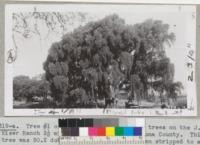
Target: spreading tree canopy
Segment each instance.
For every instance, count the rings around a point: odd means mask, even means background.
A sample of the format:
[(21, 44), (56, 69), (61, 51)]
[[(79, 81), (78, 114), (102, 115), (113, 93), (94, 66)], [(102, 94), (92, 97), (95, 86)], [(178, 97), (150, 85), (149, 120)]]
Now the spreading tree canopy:
[[(175, 39), (175, 35), (173, 33), (169, 33), (169, 25), (165, 24), (161, 21), (151, 19), (144, 22), (133, 25), (127, 25), (124, 20), (117, 15), (114, 14), (106, 17), (101, 20), (95, 22), (91, 22), (74, 30), (73, 32), (65, 34), (60, 42), (53, 43), (49, 51), (49, 53), (46, 60), (43, 65), (44, 67), (46, 78), (49, 81), (52, 95), (57, 102), (60, 102), (60, 105), (65, 105), (72, 106), (77, 103), (84, 104), (88, 102), (97, 102), (97, 99), (108, 99), (116, 96), (111, 91), (119, 89), (119, 84), (125, 80), (131, 81), (132, 83), (134, 94), (138, 95), (143, 98), (148, 97), (148, 89), (151, 87), (158, 90), (162, 93), (166, 90), (170, 90), (170, 86), (174, 84), (173, 80), (174, 76), (174, 66), (170, 61), (169, 57), (167, 57), (165, 49), (167, 45), (170, 46)], [(73, 99), (73, 103), (69, 101)]]
[(27, 76), (26, 76), (20, 75), (22, 76), (17, 76), (13, 78), (13, 91), (14, 99), (17, 100), (25, 100), (29, 102), (33, 101), (34, 96), (41, 97), (44, 99), (47, 97), (47, 94), (49, 90), (49, 86), (48, 82), (44, 79), (43, 78), (39, 80), (35, 79), (32, 79)]

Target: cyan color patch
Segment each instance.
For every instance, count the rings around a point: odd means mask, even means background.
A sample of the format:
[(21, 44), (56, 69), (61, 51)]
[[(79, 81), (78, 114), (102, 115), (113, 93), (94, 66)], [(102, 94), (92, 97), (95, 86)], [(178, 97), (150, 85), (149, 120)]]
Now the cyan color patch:
[(124, 127), (123, 132), (125, 137), (126, 136), (133, 136), (134, 135), (134, 131), (133, 127)]

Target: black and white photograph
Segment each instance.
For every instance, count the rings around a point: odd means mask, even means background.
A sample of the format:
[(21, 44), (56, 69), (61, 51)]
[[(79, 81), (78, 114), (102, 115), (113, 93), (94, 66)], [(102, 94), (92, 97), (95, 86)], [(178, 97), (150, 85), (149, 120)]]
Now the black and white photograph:
[(5, 114), (9, 116), (22, 115), (105, 115), (144, 116), (192, 116), (196, 115), (196, 94), (195, 71), (196, 23), (196, 11), (194, 6), (166, 5), (90, 4), (65, 4), (61, 5), (49, 4), (8, 4), (6, 7), (5, 18), (5, 83)]

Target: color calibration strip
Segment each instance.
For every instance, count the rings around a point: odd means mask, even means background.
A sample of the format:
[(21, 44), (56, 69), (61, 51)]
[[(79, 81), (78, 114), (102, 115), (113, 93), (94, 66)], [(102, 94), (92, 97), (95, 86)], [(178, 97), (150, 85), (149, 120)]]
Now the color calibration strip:
[(61, 128), (62, 136), (84, 136), (84, 137), (88, 136), (92, 137), (103, 136), (110, 136), (108, 137), (115, 136), (142, 136), (142, 127), (99, 127), (101, 128), (95, 127), (88, 127), (90, 128), (85, 127), (81, 127), (77, 128), (73, 127), (63, 127)]
[(120, 136), (125, 136), (129, 137), (134, 136), (142, 136), (143, 134), (144, 121), (140, 119), (139, 120), (133, 119), (120, 119), (116, 118), (112, 119), (108, 118), (110, 119), (59, 119), (59, 126), (61, 134), (61, 136), (69, 136), (73, 137), (77, 136), (88, 137), (96, 137), (105, 136), (109, 137)]

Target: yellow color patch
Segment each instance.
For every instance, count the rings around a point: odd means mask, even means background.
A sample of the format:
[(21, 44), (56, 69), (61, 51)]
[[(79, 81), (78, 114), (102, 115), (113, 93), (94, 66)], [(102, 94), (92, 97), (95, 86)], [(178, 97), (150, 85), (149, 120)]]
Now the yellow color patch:
[(115, 128), (113, 127), (106, 127), (106, 136), (115, 136)]

